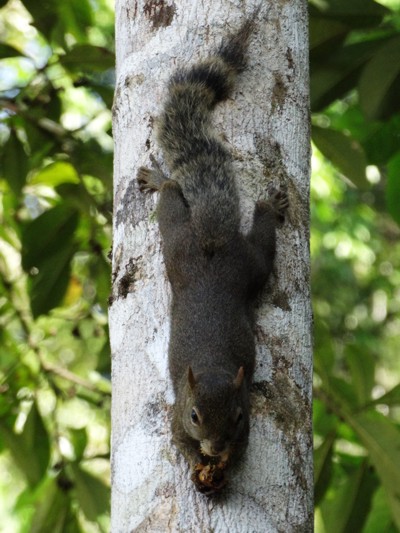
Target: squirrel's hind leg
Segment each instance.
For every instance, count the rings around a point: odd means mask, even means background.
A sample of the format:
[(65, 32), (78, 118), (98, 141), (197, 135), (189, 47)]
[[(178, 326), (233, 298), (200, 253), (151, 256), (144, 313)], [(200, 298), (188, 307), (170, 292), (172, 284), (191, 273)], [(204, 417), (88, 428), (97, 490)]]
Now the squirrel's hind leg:
[(250, 254), (252, 257), (251, 263), (254, 267), (251, 271), (251, 280), (250, 284), (252, 292), (257, 292), (262, 288), (271, 272), (275, 255), (276, 243), (276, 226), (280, 223), (284, 221), (286, 211), (289, 205), (288, 197), (286, 192), (272, 187), (269, 190), (269, 201), (262, 200), (257, 202), (254, 213), (253, 224), (251, 231), (246, 237), (247, 241), (250, 245)]
[(159, 227), (165, 244), (168, 241), (182, 247), (189, 233), (190, 210), (182, 192), (180, 185), (174, 179), (168, 179), (161, 187), (159, 203), (157, 208)]

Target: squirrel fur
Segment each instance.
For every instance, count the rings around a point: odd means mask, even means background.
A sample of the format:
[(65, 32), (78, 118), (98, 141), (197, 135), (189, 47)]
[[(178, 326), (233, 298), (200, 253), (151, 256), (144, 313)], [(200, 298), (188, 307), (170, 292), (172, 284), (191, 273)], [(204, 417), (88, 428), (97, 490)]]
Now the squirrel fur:
[[(211, 117), (215, 105), (231, 95), (237, 76), (245, 68), (248, 43), (254, 24), (254, 17), (244, 23), (236, 34), (224, 40), (215, 55), (187, 69), (177, 71), (170, 79), (166, 101), (158, 123), (158, 140), (170, 171), (170, 179), (166, 178), (152, 156), (153, 169), (140, 167), (137, 178), (141, 189), (159, 190), (158, 220), (163, 242), (163, 253), (172, 294), (169, 358), (169, 369), (176, 398), (173, 412), (172, 429), (174, 442), (187, 460), (193, 472), (192, 478), (200, 491), (208, 493), (217, 492), (225, 483), (225, 468), (236, 462), (246, 448), (249, 431), (249, 394), (255, 362), (254, 322), (253, 311), (255, 299), (264, 286), (272, 270), (275, 253), (275, 228), (283, 220), (288, 201), (286, 193), (271, 187), (268, 201), (257, 201), (251, 231), (245, 236), (240, 231), (239, 199), (235, 182), (231, 156), (212, 126)], [(208, 485), (194, 474), (199, 465), (214, 465), (220, 461), (218, 474)]]

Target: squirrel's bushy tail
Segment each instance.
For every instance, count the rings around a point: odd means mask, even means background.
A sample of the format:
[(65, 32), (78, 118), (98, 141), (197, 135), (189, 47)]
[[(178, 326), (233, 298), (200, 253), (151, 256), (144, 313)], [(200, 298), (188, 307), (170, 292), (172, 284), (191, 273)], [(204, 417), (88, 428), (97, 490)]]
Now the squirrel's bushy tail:
[[(170, 79), (168, 90), (168, 95), (158, 126), (158, 136), (165, 155), (172, 170), (198, 153), (209, 139), (210, 131), (210, 114), (216, 104), (228, 98), (234, 86), (237, 74), (245, 69), (248, 42), (254, 23), (253, 19), (245, 22), (235, 35), (224, 40), (215, 55), (188, 69), (178, 70)], [(198, 141), (199, 145), (193, 145)]]
[(226, 99), (231, 94), (238, 73), (245, 68), (248, 43), (254, 24), (254, 17), (244, 23), (236, 34), (224, 40), (215, 55), (188, 69), (177, 71), (170, 80), (167, 99), (158, 123), (158, 138), (168, 165), (172, 173), (172, 178), (177, 180), (191, 209), (193, 225), (198, 234), (202, 246), (213, 249), (233, 237), (238, 230), (239, 222), (238, 196), (234, 182), (230, 156), (211, 124), (211, 112), (217, 103)]

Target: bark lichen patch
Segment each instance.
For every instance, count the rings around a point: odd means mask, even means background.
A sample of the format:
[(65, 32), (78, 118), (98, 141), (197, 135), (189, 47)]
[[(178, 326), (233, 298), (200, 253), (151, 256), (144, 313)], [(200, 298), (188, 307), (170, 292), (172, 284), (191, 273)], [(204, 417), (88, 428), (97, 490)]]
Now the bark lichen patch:
[(157, 29), (161, 27), (167, 27), (171, 25), (173, 19), (176, 12), (176, 7), (174, 3), (169, 6), (165, 0), (147, 0), (144, 6), (143, 11), (146, 17), (151, 21), (152, 25), (152, 29)]

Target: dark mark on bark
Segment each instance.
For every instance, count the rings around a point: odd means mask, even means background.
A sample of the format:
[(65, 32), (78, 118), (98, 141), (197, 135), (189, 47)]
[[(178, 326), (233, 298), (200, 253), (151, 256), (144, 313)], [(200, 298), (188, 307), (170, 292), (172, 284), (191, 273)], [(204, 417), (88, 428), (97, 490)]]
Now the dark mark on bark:
[(135, 262), (133, 258), (131, 258), (125, 268), (125, 273), (120, 279), (118, 283), (118, 287), (117, 289), (118, 293), (118, 297), (126, 298), (130, 291), (132, 292), (136, 279), (136, 275), (138, 271), (138, 266)]
[(174, 3), (168, 6), (165, 0), (147, 0), (144, 6), (143, 11), (147, 18), (151, 21), (153, 29), (157, 29), (161, 27), (167, 27), (171, 25), (174, 16), (176, 12), (176, 7)]

